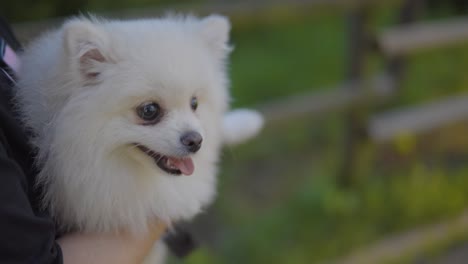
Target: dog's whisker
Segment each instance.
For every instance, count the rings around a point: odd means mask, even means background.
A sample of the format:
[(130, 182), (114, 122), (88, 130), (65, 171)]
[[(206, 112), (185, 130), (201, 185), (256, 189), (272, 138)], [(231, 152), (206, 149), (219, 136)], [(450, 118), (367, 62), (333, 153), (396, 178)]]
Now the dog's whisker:
[(161, 155), (160, 155), (157, 161), (158, 162), (159, 162), (165, 157)]

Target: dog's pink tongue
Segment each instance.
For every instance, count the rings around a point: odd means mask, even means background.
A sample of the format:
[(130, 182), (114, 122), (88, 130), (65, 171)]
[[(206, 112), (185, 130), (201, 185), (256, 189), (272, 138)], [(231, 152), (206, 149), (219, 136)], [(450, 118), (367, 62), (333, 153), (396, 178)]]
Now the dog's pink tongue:
[(188, 176), (189, 175), (193, 174), (194, 170), (194, 166), (193, 162), (191, 158), (188, 158), (184, 159), (172, 159), (171, 162), (173, 166), (178, 168), (182, 173), (183, 174)]

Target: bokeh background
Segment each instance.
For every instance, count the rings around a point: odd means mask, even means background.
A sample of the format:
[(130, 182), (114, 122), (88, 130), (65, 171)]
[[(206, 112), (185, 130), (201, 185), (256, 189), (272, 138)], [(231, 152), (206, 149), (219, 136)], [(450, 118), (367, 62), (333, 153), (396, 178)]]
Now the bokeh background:
[(158, 16), (169, 10), (205, 15), (214, 12), (228, 15), (232, 22), (232, 41), (236, 51), (232, 52), (230, 69), (234, 107), (252, 107), (260, 109), (266, 116), (266, 126), (258, 137), (238, 147), (227, 148), (224, 152), (219, 184), (219, 196), (215, 203), (188, 226), (200, 242), (199, 250), (182, 260), (171, 257), (171, 263), (188, 264), (247, 263), (468, 263), (468, 176), (468, 35), (467, 0), (420, 0), (342, 1), (338, 0), (242, 1), (74, 0), (65, 1), (53, 0), (46, 1), (17, 0), (1, 2), (0, 13), (14, 24), (15, 30), (25, 43), (35, 35), (48, 28), (57, 26), (61, 18), (90, 11), (107, 17), (130, 18)]

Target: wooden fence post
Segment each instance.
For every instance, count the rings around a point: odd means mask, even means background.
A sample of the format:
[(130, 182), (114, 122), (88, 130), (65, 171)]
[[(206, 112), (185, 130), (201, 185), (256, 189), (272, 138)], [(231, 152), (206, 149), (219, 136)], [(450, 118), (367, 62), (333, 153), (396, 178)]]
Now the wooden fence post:
[[(363, 4), (350, 11), (347, 19), (348, 49), (348, 62), (346, 75), (347, 80), (355, 84), (350, 86), (348, 89), (354, 89), (354, 92), (359, 92), (358, 89), (364, 89), (362, 81), (365, 67), (366, 55), (369, 45), (369, 33), (367, 32), (368, 12), (369, 7)], [(353, 183), (356, 159), (356, 150), (358, 146), (360, 136), (364, 130), (365, 126), (360, 116), (359, 107), (354, 107), (346, 114), (345, 121), (345, 126), (344, 145), (341, 169), (340, 169), (337, 180), (340, 187), (349, 187)]]
[[(403, 25), (411, 24), (415, 19), (423, 4), (423, 0), (405, 0), (402, 4), (399, 15), (398, 20), (398, 24)], [(405, 76), (406, 66), (406, 59), (402, 56), (397, 56), (390, 59), (389, 60), (387, 65), (387, 69), (390, 75), (394, 80), (397, 89), (400, 90), (401, 88), (401, 84)]]
[[(347, 79), (357, 85), (350, 86), (350, 89), (355, 89), (355, 92), (360, 92), (356, 89), (366, 89), (363, 85), (365, 67), (366, 65), (366, 56), (370, 49), (371, 38), (375, 38), (368, 29), (369, 6), (362, 4), (349, 14), (348, 21), (348, 35), (349, 42)], [(342, 187), (348, 187), (352, 185), (355, 177), (355, 169), (356, 159), (359, 154), (358, 144), (365, 134), (366, 127), (364, 114), (358, 107), (350, 110), (346, 115), (344, 146), (342, 161), (342, 166), (340, 169), (338, 177), (338, 184)], [(401, 89), (401, 83), (404, 76), (406, 60), (402, 57), (395, 57), (387, 61), (387, 70), (392, 78), (392, 82), (396, 84), (395, 88)], [(421, 6), (421, 0), (405, 0), (400, 9), (398, 20), (398, 24), (407, 24), (413, 22), (416, 12)]]

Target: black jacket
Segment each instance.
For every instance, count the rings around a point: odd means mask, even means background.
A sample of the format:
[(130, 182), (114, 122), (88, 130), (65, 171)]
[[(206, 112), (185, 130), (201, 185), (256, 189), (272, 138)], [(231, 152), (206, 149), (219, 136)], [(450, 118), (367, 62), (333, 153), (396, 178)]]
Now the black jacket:
[[(36, 173), (33, 167), (33, 150), (28, 143), (27, 135), (17, 119), (12, 107), (13, 84), (4, 71), (13, 73), (0, 58), (0, 192), (0, 263), (10, 264), (19, 263), (62, 263), (62, 256), (60, 247), (56, 242), (56, 235), (54, 223), (47, 212), (40, 210), (39, 201), (39, 191), (34, 187)], [(0, 37), (6, 41), (11, 48), (18, 50), (20, 47), (6, 23), (0, 19)]]

